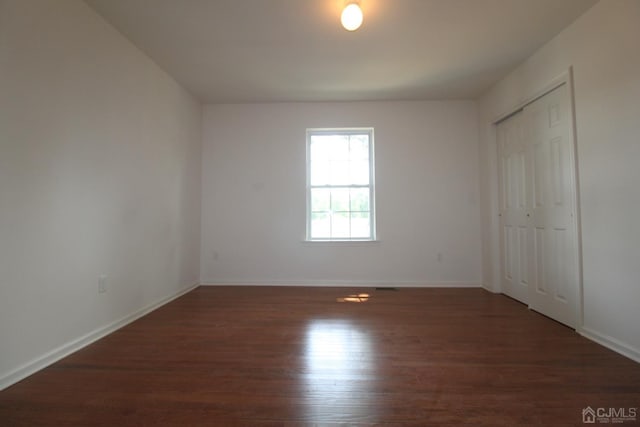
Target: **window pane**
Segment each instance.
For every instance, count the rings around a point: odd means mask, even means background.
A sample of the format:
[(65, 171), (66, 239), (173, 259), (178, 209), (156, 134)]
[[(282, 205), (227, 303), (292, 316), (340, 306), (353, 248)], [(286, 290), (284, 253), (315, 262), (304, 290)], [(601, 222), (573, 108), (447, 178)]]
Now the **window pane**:
[(350, 160), (368, 160), (369, 156), (368, 135), (352, 135), (350, 141)]
[(369, 196), (370, 196), (368, 188), (359, 188), (355, 189), (350, 189), (350, 210), (358, 212), (370, 212), (369, 201)]
[(351, 215), (351, 238), (370, 238), (370, 217), (369, 213), (359, 212), (352, 212)]
[(349, 162), (345, 160), (340, 161), (332, 161), (330, 164), (330, 185), (349, 185)]
[(310, 232), (312, 238), (331, 238), (331, 230), (330, 217), (328, 213), (312, 213), (311, 216), (311, 234)]
[(369, 162), (365, 160), (366, 161), (354, 161), (350, 163), (350, 184), (359, 185), (369, 185)]
[(348, 212), (350, 204), (349, 203), (349, 189), (331, 189), (331, 211), (336, 212)]
[(349, 158), (349, 137), (346, 135), (328, 135), (327, 138), (327, 144), (330, 154), (330, 158), (333, 160), (340, 160), (347, 161)]
[(328, 212), (330, 209), (330, 203), (331, 191), (328, 189), (311, 189), (311, 212)]
[(329, 184), (329, 162), (319, 162), (313, 161), (311, 164), (311, 185), (325, 185)]
[(332, 218), (331, 230), (332, 237), (337, 238), (346, 238), (350, 237), (350, 229), (349, 212), (340, 212), (338, 213), (333, 213), (331, 218)]
[(310, 152), (311, 158), (315, 161), (325, 162), (330, 160), (330, 146), (324, 141), (317, 136), (313, 136), (311, 139), (310, 148)]

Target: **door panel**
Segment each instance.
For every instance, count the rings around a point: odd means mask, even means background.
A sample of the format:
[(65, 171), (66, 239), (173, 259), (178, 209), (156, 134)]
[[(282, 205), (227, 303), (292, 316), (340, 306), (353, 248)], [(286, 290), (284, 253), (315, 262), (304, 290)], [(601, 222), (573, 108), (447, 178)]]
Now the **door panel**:
[(551, 258), (553, 262), (553, 266), (552, 268), (554, 276), (553, 281), (556, 285), (555, 290), (555, 298), (565, 303), (567, 302), (566, 281), (564, 278), (566, 274), (565, 270), (566, 262), (566, 248), (567, 229), (553, 228), (551, 233), (553, 237), (552, 241)]
[(513, 247), (513, 240), (512, 231), (513, 227), (509, 226), (504, 226), (504, 244), (505, 250), (503, 251), (504, 255), (504, 277), (510, 284), (513, 279), (513, 264), (512, 262), (514, 250)]
[(533, 206), (537, 208), (541, 208), (544, 206), (545, 196), (545, 184), (546, 176), (541, 170), (544, 165), (544, 159), (545, 155), (544, 150), (545, 146), (541, 143), (536, 143), (534, 146), (534, 151), (532, 167), (533, 181), (534, 190), (533, 193), (534, 198), (533, 202)]
[(545, 258), (544, 256), (546, 252), (544, 248), (545, 244), (545, 236), (544, 229), (539, 227), (535, 227), (535, 238), (534, 242), (535, 250), (535, 256), (532, 264), (536, 273), (535, 284), (535, 291), (540, 294), (547, 294), (545, 267)]

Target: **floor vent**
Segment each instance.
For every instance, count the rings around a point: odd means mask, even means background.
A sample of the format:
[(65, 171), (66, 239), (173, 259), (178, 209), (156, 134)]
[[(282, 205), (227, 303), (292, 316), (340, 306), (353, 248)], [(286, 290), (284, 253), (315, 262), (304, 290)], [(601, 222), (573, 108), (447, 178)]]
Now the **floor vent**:
[(378, 291), (397, 291), (398, 289), (394, 287), (376, 287), (375, 290)]

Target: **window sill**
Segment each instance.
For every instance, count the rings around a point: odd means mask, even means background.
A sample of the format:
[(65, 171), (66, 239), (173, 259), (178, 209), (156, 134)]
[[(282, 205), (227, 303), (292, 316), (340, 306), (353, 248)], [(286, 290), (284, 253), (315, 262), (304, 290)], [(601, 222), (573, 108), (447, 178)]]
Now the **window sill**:
[(306, 245), (313, 246), (319, 245), (320, 246), (355, 246), (376, 245), (381, 243), (381, 240), (374, 240), (303, 240), (301, 243), (306, 246)]

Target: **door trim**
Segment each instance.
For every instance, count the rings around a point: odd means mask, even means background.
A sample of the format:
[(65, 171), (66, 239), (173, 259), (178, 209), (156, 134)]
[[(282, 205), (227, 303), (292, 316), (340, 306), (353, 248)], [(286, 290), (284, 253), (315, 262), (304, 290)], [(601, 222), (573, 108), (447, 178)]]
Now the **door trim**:
[[(575, 297), (577, 306), (575, 323), (577, 332), (582, 334), (584, 322), (583, 264), (582, 255), (582, 241), (581, 228), (579, 176), (578, 164), (577, 135), (575, 112), (575, 102), (573, 72), (573, 68), (571, 65), (568, 69), (526, 97), (521, 101), (493, 119), (491, 125), (495, 152), (493, 153), (494, 159), (498, 157), (497, 124), (522, 110), (526, 106), (562, 85), (566, 84), (569, 101), (570, 112), (569, 117), (570, 122), (569, 127), (571, 132), (570, 139), (572, 144), (571, 155), (571, 177), (573, 190), (572, 199), (574, 219), (573, 227), (576, 251), (576, 267), (577, 288)], [(502, 282), (499, 278), (503, 267), (502, 250), (502, 243), (499, 243), (498, 254), (494, 257), (492, 268), (494, 272), (498, 272), (498, 276), (494, 276), (494, 287), (497, 286), (498, 292), (502, 292)], [(499, 203), (492, 204), (493, 218), (499, 218)], [(491, 231), (496, 241), (500, 242), (500, 231), (499, 226)], [(494, 177), (494, 182), (498, 182), (499, 173), (499, 161), (493, 171)], [(498, 183), (497, 192), (494, 200), (499, 201), (499, 194), (500, 188)]]

